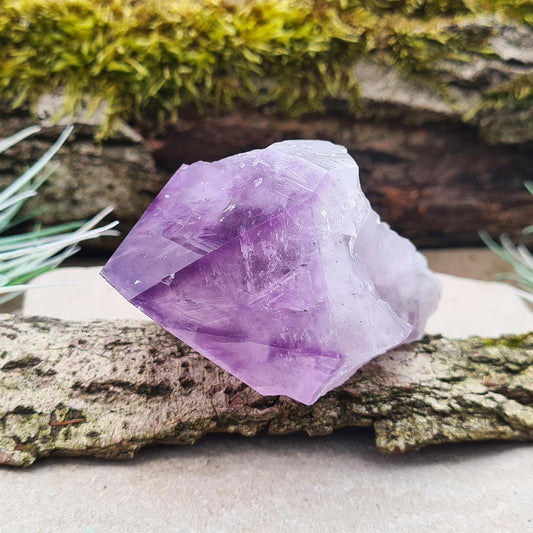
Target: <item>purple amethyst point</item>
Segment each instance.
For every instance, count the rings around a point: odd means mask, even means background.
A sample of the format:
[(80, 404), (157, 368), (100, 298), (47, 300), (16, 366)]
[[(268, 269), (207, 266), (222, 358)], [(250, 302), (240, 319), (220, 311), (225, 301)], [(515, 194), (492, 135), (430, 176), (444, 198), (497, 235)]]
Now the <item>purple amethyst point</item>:
[(349, 378), (360, 366), (395, 346), (421, 338), (426, 321), (438, 306), (440, 284), (412, 243), (389, 228), (371, 208), (359, 185), (358, 167), (345, 148), (325, 141), (285, 141), (261, 150), (255, 150), (210, 163), (200, 162), (179, 168), (105, 266), (101, 274), (127, 299), (168, 331), (264, 395), (285, 395), (308, 405)]

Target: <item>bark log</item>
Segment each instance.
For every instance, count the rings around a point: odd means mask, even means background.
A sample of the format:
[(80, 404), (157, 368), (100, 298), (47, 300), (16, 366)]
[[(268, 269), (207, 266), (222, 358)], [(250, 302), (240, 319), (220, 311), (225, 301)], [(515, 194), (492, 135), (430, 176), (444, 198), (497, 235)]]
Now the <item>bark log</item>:
[(533, 440), (533, 333), (494, 340), (475, 337), (464, 340), (452, 340), (434, 336), (384, 354), (361, 369), (347, 382), (309, 407), (284, 397), (263, 397), (152, 323), (123, 321), (66, 322), (49, 318), (2, 315), (0, 322), (0, 464), (26, 466), (45, 456), (90, 456), (110, 458), (131, 458), (142, 446), (158, 444), (192, 444), (207, 433), (226, 432), (252, 436), (261, 431), (276, 435), (304, 431), (311, 435), (326, 435), (338, 428), (350, 426), (374, 426), (377, 448), (382, 452), (399, 453), (437, 443), (492, 439)]
[[(495, 236), (505, 232), (515, 236), (531, 222), (531, 197), (522, 184), (530, 178), (533, 165), (533, 149), (523, 146), (491, 146), (477, 138), (474, 131), (465, 125), (444, 122), (408, 124), (393, 120), (379, 121), (363, 119), (355, 120), (333, 115), (286, 119), (255, 111), (239, 111), (227, 115), (209, 118), (183, 117), (178, 126), (150, 140), (135, 142), (126, 138), (109, 141), (100, 146), (94, 144), (88, 128), (80, 128), (55, 158), (61, 165), (43, 186), (37, 198), (28, 201), (28, 209), (44, 204), (49, 208), (38, 219), (46, 225), (89, 217), (107, 205), (115, 205), (114, 216), (121, 221), (122, 236), (126, 234), (175, 170), (182, 164), (201, 160), (213, 160), (239, 152), (267, 146), (273, 142), (289, 138), (321, 138), (344, 144), (359, 164), (363, 189), (382, 218), (401, 234), (423, 247), (469, 245), (480, 245), (478, 230), (485, 229)], [(32, 141), (13, 148), (0, 161), (0, 190), (9, 184), (23, 168), (38, 158), (58, 135), (60, 127), (46, 130)], [(90, 246), (112, 250), (118, 245), (119, 239), (107, 238), (97, 242), (91, 241)], [(29, 124), (26, 118), (20, 126)]]
[(167, 169), (169, 175), (182, 163), (191, 163), (199, 159), (212, 160), (255, 148), (263, 148), (274, 142), (291, 138), (326, 139), (346, 146), (360, 167), (361, 184), (376, 211), (398, 232), (423, 247), (436, 247), (466, 245), (480, 245), (479, 230), (485, 229), (495, 236), (505, 232), (517, 236), (532, 220), (531, 198), (523, 183), (530, 178), (533, 165), (533, 151), (530, 146), (491, 146), (477, 137), (473, 129), (463, 124), (445, 121), (416, 124), (393, 120), (362, 119), (355, 120), (337, 115), (305, 117), (291, 120), (256, 112), (239, 111), (229, 115), (200, 119), (183, 117), (178, 127), (169, 130), (153, 151), (158, 168)]
[[(40, 188), (37, 197), (27, 200), (24, 210), (29, 211), (44, 207), (45, 211), (32, 220), (48, 225), (90, 218), (102, 209), (110, 205), (115, 207), (114, 215), (121, 223), (119, 227), (123, 237), (131, 228), (161, 189), (168, 177), (157, 171), (153, 157), (143, 142), (143, 138), (125, 124), (106, 143), (98, 143), (93, 140), (100, 121), (89, 122), (82, 118), (74, 120), (75, 130), (54, 158), (54, 162), (60, 165)], [(27, 112), (22, 111), (14, 114), (0, 104), (0, 124), (2, 128), (2, 136), (8, 136), (26, 127), (40, 122), (43, 127), (41, 132), (9, 149), (0, 158), (0, 190), (4, 189), (51, 147), (68, 121), (62, 121), (60, 125), (52, 126), (46, 120), (38, 121)], [(101, 239), (90, 241), (89, 245), (95, 248), (116, 249), (121, 238), (106, 237)]]

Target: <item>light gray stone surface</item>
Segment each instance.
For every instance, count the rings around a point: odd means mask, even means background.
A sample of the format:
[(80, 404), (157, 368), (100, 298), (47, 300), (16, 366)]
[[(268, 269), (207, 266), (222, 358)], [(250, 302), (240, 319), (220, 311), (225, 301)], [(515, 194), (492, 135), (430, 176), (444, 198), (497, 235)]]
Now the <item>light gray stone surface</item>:
[[(490, 282), (470, 279), (444, 274), (438, 274), (443, 286), (442, 298), (437, 311), (430, 319), (426, 329), (427, 333), (440, 333), (449, 337), (462, 337), (475, 334), (489, 337), (509, 333), (519, 334), (533, 329), (533, 314), (523, 300), (506, 284), (499, 282)], [(123, 318), (146, 319), (147, 317), (117, 293), (99, 274), (101, 267), (71, 267), (59, 269), (36, 278), (33, 283), (53, 283), (64, 282), (68, 284), (27, 291), (22, 312), (27, 315), (43, 315), (68, 320), (79, 320)]]
[(36, 284), (53, 283), (66, 283), (62, 285), (57, 285), (28, 291), (25, 295), (22, 310), (23, 314), (47, 316), (69, 320), (116, 319), (132, 319), (149, 320), (146, 316), (126, 300), (110, 285), (99, 275), (102, 266), (91, 267), (67, 267), (58, 269), (35, 278), (32, 282)]
[(0, 470), (0, 528), (2, 532), (142, 533), (179, 532), (245, 533), (254, 532), (274, 533), (293, 532), (311, 533), (452, 532), (509, 532), (526, 533), (533, 530), (533, 511), (532, 448), (528, 445), (492, 443), (440, 447), (405, 456), (381, 456), (374, 450), (371, 431), (346, 430), (329, 437), (310, 439), (302, 436), (285, 438), (261, 437), (250, 439), (227, 436), (211, 436), (191, 447), (168, 448), (145, 450), (132, 462), (123, 463), (83, 460), (46, 460), (28, 470)]
[(533, 330), (533, 314), (523, 299), (519, 297), (509, 285), (499, 282), (492, 282), (482, 281), (443, 274), (437, 274), (443, 285), (442, 295), (437, 311), (430, 317), (426, 326), (426, 332), (432, 334), (439, 333), (452, 338), (467, 337), (474, 334), (489, 337), (495, 337), (505, 334), (518, 334)]
[[(184, 533), (223, 532), (362, 532), (533, 532), (533, 448), (530, 444), (482, 443), (435, 447), (404, 456), (383, 456), (374, 450), (372, 431), (350, 429), (326, 437), (310, 439), (304, 436), (242, 438), (234, 436), (210, 436), (191, 447), (166, 447), (143, 450), (133, 462), (117, 463), (94, 460), (47, 459), (27, 470), (0, 468), (0, 532), (92, 532), (180, 532)], [(473, 313), (484, 313), (485, 326), (491, 326), (494, 333), (510, 328), (517, 332), (531, 329), (533, 314), (505, 287), (442, 275), (445, 287), (443, 302), (430, 329), (462, 328), (463, 334), (477, 333)], [(64, 292), (31, 291), (26, 299), (25, 312), (72, 318), (89, 318), (86, 312), (125, 317), (132, 311), (100, 284), (96, 268), (77, 272), (78, 279), (83, 280), (74, 291), (67, 285)]]

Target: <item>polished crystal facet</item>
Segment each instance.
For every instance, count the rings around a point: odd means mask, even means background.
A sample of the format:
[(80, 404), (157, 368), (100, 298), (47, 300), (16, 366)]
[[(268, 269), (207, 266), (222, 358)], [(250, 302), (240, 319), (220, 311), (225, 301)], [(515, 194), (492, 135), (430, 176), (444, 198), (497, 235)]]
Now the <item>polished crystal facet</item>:
[(391, 230), (371, 208), (359, 185), (358, 167), (345, 148), (325, 141), (287, 141), (211, 163), (201, 162), (179, 168), (103, 269), (102, 275), (127, 299), (168, 331), (264, 395), (285, 395), (308, 404), (349, 378), (364, 363), (395, 346), (421, 338), (427, 317), (436, 309), (440, 292), (440, 284), (412, 243)]

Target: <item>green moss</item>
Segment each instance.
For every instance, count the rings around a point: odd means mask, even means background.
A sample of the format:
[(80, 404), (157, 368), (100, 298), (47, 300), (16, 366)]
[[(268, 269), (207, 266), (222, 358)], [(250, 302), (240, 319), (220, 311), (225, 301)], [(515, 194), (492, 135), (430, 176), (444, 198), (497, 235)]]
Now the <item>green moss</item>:
[(515, 348), (513, 349), (523, 348), (525, 349), (531, 346), (531, 333), (520, 335), (505, 335), (499, 338), (489, 338), (483, 339), (483, 346), (490, 347), (499, 346), (503, 346), (509, 348)]
[(527, 73), (516, 77), (492, 91), (485, 96), (484, 105), (485, 107), (497, 109), (506, 105), (510, 102), (523, 103), (527, 105), (533, 102), (533, 73)]
[(533, 27), (533, 2), (530, 0), (480, 0), (479, 5), (481, 10), (501, 15), (506, 18), (523, 23)]
[(474, 33), (462, 22), (479, 13), (493, 13), (531, 23), (530, 1), (493, 0), (479, 1), (453, 0), (255, 0), (247, 2), (216, 0), (179, 1), (175, 0), (4, 0), (0, 15), (0, 92), (16, 105), (35, 103), (41, 94), (61, 89), (67, 95), (65, 113), (72, 113), (88, 94), (94, 108), (104, 99), (107, 103), (107, 130), (115, 118), (134, 119), (143, 116), (175, 119), (181, 109), (193, 107), (201, 113), (244, 104), (254, 106), (273, 104), (283, 112), (294, 114), (321, 110), (327, 97), (346, 97), (355, 108), (358, 102), (358, 90), (351, 66), (357, 58), (368, 57), (386, 64), (397, 64), (405, 74), (421, 77), (437, 87), (440, 82), (436, 62), (443, 58), (466, 60), (474, 53), (486, 53), (487, 34)]

